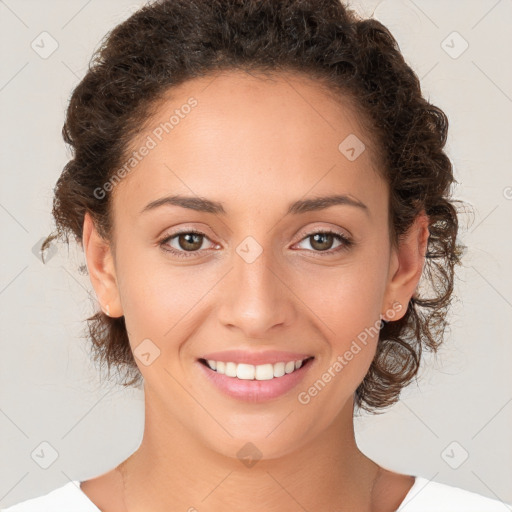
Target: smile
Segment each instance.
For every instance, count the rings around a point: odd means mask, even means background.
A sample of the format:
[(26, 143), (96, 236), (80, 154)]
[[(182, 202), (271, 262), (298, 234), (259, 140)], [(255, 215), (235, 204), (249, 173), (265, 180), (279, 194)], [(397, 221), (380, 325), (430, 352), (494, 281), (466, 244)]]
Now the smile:
[(314, 357), (309, 357), (305, 359), (285, 362), (279, 362), (272, 364), (267, 364), (255, 365), (243, 363), (239, 363), (200, 359), (202, 363), (212, 370), (227, 377), (236, 378), (242, 380), (269, 380), (282, 377), (287, 374), (293, 373)]
[(315, 357), (307, 357), (303, 359), (297, 359), (293, 361), (269, 363), (254, 365), (246, 363), (239, 363), (202, 358), (197, 360), (197, 367), (200, 373), (216, 390), (229, 397), (246, 402), (260, 403), (281, 397), (291, 392), (298, 387), (299, 383), (303, 381), (315, 361)]

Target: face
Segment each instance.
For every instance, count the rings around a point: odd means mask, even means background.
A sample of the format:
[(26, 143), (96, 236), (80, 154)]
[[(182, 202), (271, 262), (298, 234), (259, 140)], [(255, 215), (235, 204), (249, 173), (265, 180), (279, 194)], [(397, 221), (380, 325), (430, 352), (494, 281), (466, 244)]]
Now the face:
[[(388, 187), (375, 171), (375, 147), (350, 106), (336, 101), (315, 82), (290, 74), (277, 75), (271, 80), (236, 71), (193, 80), (173, 89), (131, 148), (151, 147), (113, 190), (115, 252), (99, 250), (101, 242), (88, 218), (83, 232), (90, 275), (101, 303), (109, 304), (111, 316), (124, 315), (135, 360), (144, 378), (146, 402), (159, 425), (181, 425), (192, 438), (221, 454), (232, 456), (249, 440), (268, 458), (283, 456), (316, 438), (352, 410), (353, 393), (363, 379), (375, 353), (381, 315), (401, 317), (391, 306), (394, 300), (407, 304), (421, 273), (421, 238), (415, 230), (401, 253), (391, 250), (388, 232)], [(248, 375), (255, 371), (261, 378), (247, 380), (221, 374), (205, 366), (204, 359), (241, 364), (225, 366), (225, 371)], [(292, 367), (276, 363), (307, 359), (307, 363), (287, 374)], [(313, 200), (335, 195), (342, 200), (317, 204)], [(164, 200), (169, 196), (181, 196), (181, 201)], [(161, 128), (174, 115), (171, 128)]]

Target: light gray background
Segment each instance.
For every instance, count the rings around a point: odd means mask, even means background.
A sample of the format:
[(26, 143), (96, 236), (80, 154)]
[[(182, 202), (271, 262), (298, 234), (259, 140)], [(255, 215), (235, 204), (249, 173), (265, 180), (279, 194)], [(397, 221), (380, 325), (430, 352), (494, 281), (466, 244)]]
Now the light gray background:
[[(90, 56), (104, 35), (143, 3), (127, 0), (0, 0), (0, 49), (1, 166), (0, 217), (2, 248), (0, 275), (1, 346), (0, 373), (0, 507), (48, 492), (72, 479), (83, 480), (108, 471), (131, 454), (140, 444), (144, 421), (143, 392), (107, 386), (89, 362), (82, 334), (82, 320), (92, 312), (90, 280), (76, 270), (84, 261), (81, 252), (61, 246), (45, 266), (32, 250), (52, 229), (51, 209), (52, 189), (70, 155), (60, 135), (69, 94), (85, 73)], [(364, 15), (373, 15), (391, 29), (409, 63), (421, 79), (425, 95), (449, 114), (450, 130), (447, 151), (454, 164), (457, 181), (455, 196), (474, 205), (476, 215), (461, 218), (461, 238), (469, 247), (464, 269), (459, 268), (447, 341), (436, 360), (427, 357), (418, 382), (406, 390), (401, 401), (383, 415), (356, 417), (357, 440), (364, 453), (388, 468), (461, 487), (512, 503), (512, 393), (510, 324), (512, 317), (512, 180), (511, 163), (512, 73), (510, 63), (512, 43), (512, 0), (384, 0), (358, 1), (351, 4)], [(45, 59), (30, 46), (33, 41), (48, 50), (51, 42), (45, 31), (58, 42), (57, 50)], [(54, 449), (58, 458), (45, 470), (39, 464), (50, 461)], [(454, 59), (466, 41), (468, 49)]]

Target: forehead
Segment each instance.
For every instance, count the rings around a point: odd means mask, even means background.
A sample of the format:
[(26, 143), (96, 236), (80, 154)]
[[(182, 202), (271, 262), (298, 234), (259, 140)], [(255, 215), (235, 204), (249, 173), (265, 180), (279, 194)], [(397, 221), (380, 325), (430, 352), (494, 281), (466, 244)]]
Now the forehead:
[[(254, 76), (242, 71), (228, 71), (190, 80), (169, 90), (158, 104), (141, 132), (132, 142), (130, 150), (139, 152), (144, 146), (151, 147), (113, 191), (127, 204), (140, 207), (161, 196), (178, 193), (214, 198), (225, 203), (240, 201), (238, 206), (256, 204), (270, 206), (274, 200), (297, 199), (303, 196), (337, 192), (351, 194), (365, 202), (380, 201), (385, 185), (375, 171), (375, 150), (373, 141), (364, 130), (356, 113), (349, 100), (337, 99), (316, 80), (289, 73), (280, 73), (270, 77)], [(354, 152), (346, 154), (351, 145), (355, 148), (357, 158), (353, 158)]]

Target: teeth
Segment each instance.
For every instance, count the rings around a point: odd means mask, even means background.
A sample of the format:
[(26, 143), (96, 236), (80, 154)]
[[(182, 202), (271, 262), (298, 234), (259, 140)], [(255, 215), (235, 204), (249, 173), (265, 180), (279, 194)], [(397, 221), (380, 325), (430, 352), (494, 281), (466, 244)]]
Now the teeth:
[(231, 377), (236, 377), (237, 375), (237, 366), (235, 363), (231, 362), (227, 362), (225, 366), (225, 375)]
[(219, 373), (227, 376), (244, 380), (269, 380), (275, 378), (282, 377), (283, 375), (291, 373), (302, 366), (304, 360), (299, 360), (286, 362), (280, 362), (273, 364), (254, 365), (242, 363), (238, 364), (231, 362), (216, 361), (208, 359), (207, 362), (208, 366)]
[(236, 377), (240, 379), (249, 380), (253, 380), (255, 377), (255, 368), (253, 365), (245, 364), (240, 364), (236, 365)]

